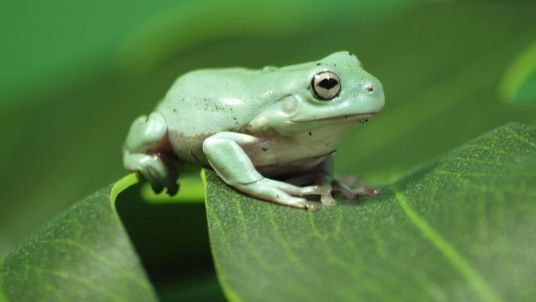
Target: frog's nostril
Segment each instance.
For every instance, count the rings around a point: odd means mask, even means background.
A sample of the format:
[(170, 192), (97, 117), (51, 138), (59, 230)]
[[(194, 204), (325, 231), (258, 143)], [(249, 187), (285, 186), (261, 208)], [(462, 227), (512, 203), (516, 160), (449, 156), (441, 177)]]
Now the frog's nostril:
[(374, 88), (372, 84), (370, 84), (366, 86), (366, 90), (370, 93), (372, 93), (374, 90)]

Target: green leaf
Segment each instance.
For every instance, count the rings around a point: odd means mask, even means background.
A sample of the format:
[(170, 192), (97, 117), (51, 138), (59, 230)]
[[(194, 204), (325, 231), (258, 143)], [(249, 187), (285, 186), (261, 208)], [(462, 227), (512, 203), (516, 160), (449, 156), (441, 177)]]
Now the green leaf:
[(224, 299), (214, 274), (208, 241), (203, 189), (199, 173), (195, 176), (190, 172), (199, 172), (199, 168), (183, 166), (180, 182), (182, 189), (178, 196), (171, 198), (164, 194), (156, 195), (148, 190), (149, 184), (140, 181), (136, 174), (132, 174), (81, 201), (51, 222), (0, 262), (0, 302), (12, 301), (155, 301), (157, 296), (162, 301), (186, 300), (191, 301), (220, 301)]
[(98, 191), (77, 204), (54, 220), (4, 259), (0, 267), (0, 300), (13, 301), (156, 301), (155, 293), (145, 274), (138, 257), (115, 211), (115, 199), (121, 191), (137, 182), (137, 177), (132, 174), (114, 185)]
[(505, 74), (504, 79), (500, 88), (501, 95), (506, 102), (521, 105), (534, 105), (536, 102), (536, 43), (533, 43), (520, 55), (516, 58)]
[(383, 194), (377, 198), (365, 198), (356, 202), (341, 201), (334, 207), (322, 206), (317, 212), (307, 212), (251, 199), (224, 185), (213, 172), (206, 172), (207, 210), (211, 243), (220, 281), (228, 298), (233, 301), (486, 301), (530, 301), (536, 294), (535, 281), (536, 245), (536, 130), (520, 124), (509, 124), (477, 138), (452, 151), (430, 166), (410, 174), (393, 184), (382, 188)]

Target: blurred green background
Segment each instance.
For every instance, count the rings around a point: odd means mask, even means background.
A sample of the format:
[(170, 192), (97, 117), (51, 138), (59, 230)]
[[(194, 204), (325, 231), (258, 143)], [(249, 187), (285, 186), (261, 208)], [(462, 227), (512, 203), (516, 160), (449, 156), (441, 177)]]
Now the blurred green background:
[(207, 67), (285, 65), (318, 59), (336, 50), (350, 50), (358, 55), (366, 69), (382, 81), (386, 91), (386, 107), (384, 112), (364, 127), (356, 129), (342, 145), (336, 155), (337, 169), (342, 174), (356, 173), (375, 182), (387, 182), (483, 132), (510, 121), (533, 123), (536, 119), (536, 3), (532, 1), (284, 1), (155, 1), (129, 0), (78, 2), (55, 0), (42, 2), (5, 1), (0, 4), (0, 30), (3, 38), (0, 50), (0, 126), (2, 130), (0, 158), (0, 258), (17, 245), (27, 235), (76, 201), (123, 176), (120, 149), (130, 123), (136, 116), (150, 112), (177, 76), (189, 70)]

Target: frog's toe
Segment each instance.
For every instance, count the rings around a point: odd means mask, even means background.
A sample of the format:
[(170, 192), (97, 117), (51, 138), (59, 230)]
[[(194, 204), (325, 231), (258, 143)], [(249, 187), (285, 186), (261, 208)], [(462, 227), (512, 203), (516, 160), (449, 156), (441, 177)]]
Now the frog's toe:
[(333, 186), (329, 183), (324, 183), (326, 184), (318, 185), (314, 194), (319, 195), (320, 195), (320, 200), (323, 205), (331, 206), (336, 204), (336, 200), (332, 197)]
[(253, 197), (288, 206), (299, 208), (311, 209), (315, 206), (304, 198), (300, 197), (295, 197), (291, 195), (298, 191), (300, 188), (292, 185), (277, 181), (266, 178), (262, 179), (262, 180), (243, 186), (236, 187), (241, 191)]
[(153, 190), (157, 195), (162, 192), (164, 188), (167, 188), (167, 193), (171, 196), (175, 195), (178, 190), (178, 186), (176, 182), (176, 178), (168, 172), (168, 169), (163, 160), (157, 155), (141, 155), (137, 160), (135, 166), (134, 164), (133, 169), (137, 171), (150, 183)]
[(318, 185), (311, 185), (313, 186), (309, 186), (301, 187), (299, 192), (301, 196), (302, 195), (322, 195), (324, 191), (325, 191), (323, 187)]
[(149, 182), (153, 191), (157, 194), (161, 193), (163, 191), (164, 187), (163, 183), (159, 180), (159, 178), (156, 173), (156, 172), (149, 168), (143, 168), (138, 170), (138, 171), (143, 177), (143, 178)]
[(169, 184), (171, 185), (167, 186), (167, 193), (169, 196), (173, 196), (177, 194), (179, 190), (179, 186), (175, 184)]
[(314, 211), (318, 209), (318, 205), (315, 203), (308, 201), (306, 201), (304, 205), (304, 209), (308, 211)]
[(332, 197), (331, 193), (327, 194), (325, 194), (321, 195), (320, 200), (323, 205), (332, 206), (336, 204), (336, 200)]
[[(282, 182), (276, 182), (280, 184), (280, 188), (286, 192), (290, 194), (298, 196), (313, 195), (321, 195), (320, 199), (322, 204), (327, 205), (332, 205), (337, 204), (335, 200), (331, 195), (332, 190), (332, 186), (329, 184), (320, 185), (316, 185), (301, 187), (296, 186)], [(313, 207), (316, 205), (310, 203), (311, 207)]]
[(153, 171), (148, 169), (145, 174), (143, 172), (142, 174), (147, 181), (151, 184), (152, 190), (156, 193), (154, 194), (159, 194), (163, 192), (164, 188), (165, 188), (169, 196), (173, 196), (177, 194), (179, 187), (177, 183), (173, 180), (169, 178), (163, 179), (156, 176)]
[(308, 211), (313, 211), (317, 209), (318, 207), (316, 203), (307, 200), (303, 198), (299, 198), (290, 196), (287, 197), (289, 198), (282, 198), (278, 200), (275, 200), (274, 202), (292, 207), (304, 209)]
[(380, 190), (379, 189), (373, 188), (364, 187), (362, 188), (355, 189), (351, 191), (352, 197), (351, 199), (356, 199), (362, 196), (376, 197), (377, 196), (380, 194)]
[(375, 188), (365, 188), (363, 193), (359, 194), (368, 196), (375, 197), (381, 194), (381, 191), (379, 189)]
[(153, 176), (146, 176), (148, 175), (141, 174), (145, 176), (143, 177), (150, 183), (151, 187), (155, 194), (159, 194), (163, 191), (164, 187), (162, 184), (163, 183), (158, 182)]
[(375, 188), (362, 187), (358, 188), (349, 188), (345, 186), (336, 186), (338, 187), (334, 187), (333, 191), (343, 194), (347, 199), (352, 200), (358, 199), (359, 197), (364, 196), (375, 197), (381, 194), (381, 192), (379, 189)]

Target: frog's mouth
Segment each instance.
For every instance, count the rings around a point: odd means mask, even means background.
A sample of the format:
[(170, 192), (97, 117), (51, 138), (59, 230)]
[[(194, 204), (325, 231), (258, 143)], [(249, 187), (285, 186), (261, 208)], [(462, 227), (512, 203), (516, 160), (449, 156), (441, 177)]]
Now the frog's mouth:
[(372, 112), (368, 113), (350, 114), (334, 116), (318, 118), (314, 119), (300, 120), (292, 120), (292, 122), (300, 123), (311, 122), (316, 122), (320, 121), (324, 122), (342, 122), (359, 120), (360, 122), (368, 120), (369, 118), (373, 116), (376, 112)]

